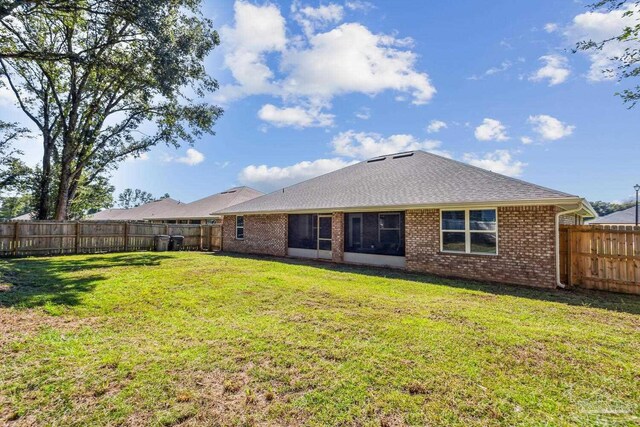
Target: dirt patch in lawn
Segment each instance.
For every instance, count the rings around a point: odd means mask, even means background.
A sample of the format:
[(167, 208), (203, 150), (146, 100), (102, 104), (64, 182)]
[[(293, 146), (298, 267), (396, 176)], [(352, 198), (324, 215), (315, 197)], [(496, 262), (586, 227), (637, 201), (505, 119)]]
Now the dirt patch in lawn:
[(29, 337), (34, 335), (46, 328), (50, 328), (67, 332), (75, 331), (81, 328), (95, 324), (96, 320), (92, 318), (81, 318), (66, 316), (50, 316), (41, 309), (21, 309), (0, 307), (0, 348), (4, 348), (9, 343)]
[(280, 425), (296, 426), (305, 424), (306, 416), (302, 413), (292, 413), (290, 409), (284, 415), (278, 408), (287, 403), (294, 397), (289, 394), (281, 394), (256, 382), (249, 373), (253, 365), (249, 363), (240, 372), (225, 372), (220, 370), (187, 372), (179, 371), (174, 373), (179, 385), (175, 392), (175, 397), (177, 405), (191, 406), (191, 412), (176, 424), (182, 426), (197, 426), (205, 424), (222, 425), (246, 425), (251, 426)]

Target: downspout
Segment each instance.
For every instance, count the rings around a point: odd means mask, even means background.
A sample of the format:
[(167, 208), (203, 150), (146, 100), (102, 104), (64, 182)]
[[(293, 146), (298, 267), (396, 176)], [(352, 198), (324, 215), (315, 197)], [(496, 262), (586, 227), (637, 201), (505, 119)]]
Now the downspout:
[(577, 208), (566, 211), (561, 211), (555, 215), (555, 225), (556, 229), (555, 238), (555, 247), (556, 269), (556, 286), (563, 289), (566, 287), (565, 284), (561, 283), (560, 274), (560, 253), (559, 249), (560, 243), (560, 216), (579, 212), (583, 207), (580, 201)]

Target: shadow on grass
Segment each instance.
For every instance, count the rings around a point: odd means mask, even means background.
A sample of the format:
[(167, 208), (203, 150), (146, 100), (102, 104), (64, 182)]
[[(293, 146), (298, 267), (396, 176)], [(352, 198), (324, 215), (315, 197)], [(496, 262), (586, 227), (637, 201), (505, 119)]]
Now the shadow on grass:
[(73, 306), (79, 304), (81, 295), (93, 291), (99, 282), (106, 279), (105, 275), (101, 274), (101, 270), (118, 267), (147, 266), (156, 265), (169, 256), (152, 253), (126, 253), (115, 255), (91, 255), (80, 258), (62, 256), (50, 258), (30, 258), (4, 259), (0, 260), (0, 307), (13, 306), (27, 308), (42, 306), (46, 304)]
[(543, 289), (497, 283), (490, 283), (464, 279), (446, 278), (429, 274), (413, 273), (387, 268), (338, 264), (327, 261), (322, 261), (291, 258), (285, 258), (220, 252), (209, 255), (254, 260), (260, 262), (276, 262), (294, 265), (302, 265), (340, 273), (345, 273), (402, 280), (420, 283), (440, 285), (463, 289), (489, 293), (494, 295), (509, 296), (559, 303), (576, 306), (599, 308), (619, 312), (640, 315), (640, 296), (581, 289)]

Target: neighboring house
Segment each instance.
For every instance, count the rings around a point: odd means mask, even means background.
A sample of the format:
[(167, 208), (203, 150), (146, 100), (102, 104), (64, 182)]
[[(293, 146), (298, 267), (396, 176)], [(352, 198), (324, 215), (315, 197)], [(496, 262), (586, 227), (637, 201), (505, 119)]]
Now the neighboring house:
[(171, 198), (165, 198), (159, 200), (147, 203), (133, 208), (127, 209), (116, 208), (103, 210), (87, 217), (86, 220), (91, 221), (143, 221), (158, 215), (164, 217), (185, 204)]
[(235, 187), (224, 191), (187, 204), (181, 204), (175, 209), (165, 211), (161, 214), (156, 214), (145, 219), (154, 222), (178, 223), (187, 224), (199, 224), (216, 223), (221, 221), (221, 216), (212, 214), (220, 210), (255, 198), (265, 194), (249, 187), (244, 186), (242, 187)]
[(614, 212), (605, 216), (600, 217), (588, 222), (588, 224), (607, 225), (636, 225), (636, 207), (634, 206), (627, 209), (620, 211)]
[(152, 202), (131, 209), (106, 209), (90, 216), (87, 220), (102, 221), (116, 220), (121, 221), (146, 221), (155, 223), (186, 224), (208, 224), (221, 222), (222, 217), (213, 212), (253, 199), (264, 194), (249, 187), (234, 187), (224, 191), (190, 203), (183, 203), (173, 199), (167, 198)]
[(580, 197), (521, 181), (422, 151), (415, 151), (374, 158), (219, 211), (224, 216), (223, 237), (224, 251), (322, 259), (347, 263), (386, 266), (446, 276), (554, 288), (559, 282), (559, 223), (581, 222), (582, 218), (597, 216), (590, 204)]
[(30, 221), (33, 219), (34, 215), (34, 213), (28, 213), (12, 218), (11, 221)]

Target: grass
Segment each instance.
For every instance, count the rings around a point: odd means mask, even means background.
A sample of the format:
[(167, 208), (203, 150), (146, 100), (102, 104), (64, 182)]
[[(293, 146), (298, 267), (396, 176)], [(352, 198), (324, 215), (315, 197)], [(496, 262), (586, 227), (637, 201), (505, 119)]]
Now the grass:
[(599, 293), (546, 291), (435, 278), (374, 269), (335, 266), (331, 264), (196, 253), (141, 253), (0, 260), (0, 424), (15, 425), (423, 425), (637, 425), (640, 421), (640, 297)]

